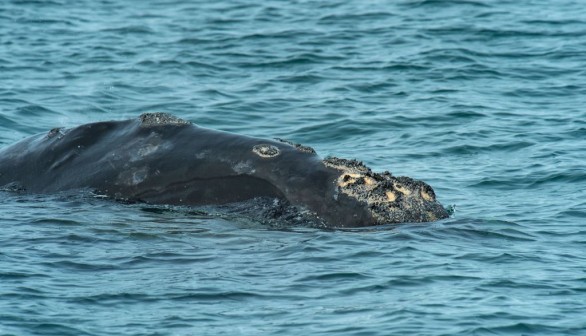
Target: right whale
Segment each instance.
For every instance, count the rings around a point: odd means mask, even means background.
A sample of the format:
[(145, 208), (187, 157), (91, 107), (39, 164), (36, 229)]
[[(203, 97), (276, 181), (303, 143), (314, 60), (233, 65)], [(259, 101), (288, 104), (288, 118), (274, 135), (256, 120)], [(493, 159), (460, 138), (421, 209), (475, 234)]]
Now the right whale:
[(166, 113), (146, 113), (135, 119), (92, 123), (68, 129), (57, 129), (30, 137), (0, 150), (0, 187), (31, 193), (50, 193), (87, 188), (115, 199), (156, 204), (191, 205), (195, 206), (231, 204), (261, 198), (277, 200), (311, 216), (321, 227), (357, 227), (396, 223), (434, 221), (448, 217), (448, 212), (436, 199), (433, 189), (427, 183), (407, 177), (396, 177), (387, 172), (376, 173), (358, 161), (330, 157), (322, 160), (313, 149), (281, 140), (266, 140), (199, 127)]

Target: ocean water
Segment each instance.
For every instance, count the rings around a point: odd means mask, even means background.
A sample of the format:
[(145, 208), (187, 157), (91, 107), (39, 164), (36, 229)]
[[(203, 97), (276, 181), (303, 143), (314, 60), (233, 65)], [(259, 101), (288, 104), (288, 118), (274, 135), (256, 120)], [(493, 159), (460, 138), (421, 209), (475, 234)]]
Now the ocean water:
[(207, 127), (267, 138), (281, 137), (314, 147), (319, 154), (360, 159), (373, 168), (424, 180), (433, 186), (442, 204), (457, 208), (452, 218), (433, 223), (350, 230), (323, 230), (299, 227), (277, 230), (236, 217), (208, 215), (183, 209), (123, 204), (79, 194), (29, 195), (0, 192), (0, 335), (586, 335), (586, 6), (579, 0), (455, 0), (211, 1), (17, 0), (0, 2), (0, 147), (55, 127), (68, 127), (95, 121), (132, 118), (144, 112), (165, 111)]

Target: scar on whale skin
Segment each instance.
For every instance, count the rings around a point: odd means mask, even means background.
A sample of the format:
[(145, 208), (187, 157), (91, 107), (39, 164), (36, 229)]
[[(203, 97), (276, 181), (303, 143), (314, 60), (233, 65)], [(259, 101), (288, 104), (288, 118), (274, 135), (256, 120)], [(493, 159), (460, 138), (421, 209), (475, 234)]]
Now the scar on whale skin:
[(272, 145), (266, 144), (264, 144), (254, 145), (252, 151), (256, 154), (262, 157), (266, 158), (270, 158), (278, 156), (280, 152), (278, 148)]

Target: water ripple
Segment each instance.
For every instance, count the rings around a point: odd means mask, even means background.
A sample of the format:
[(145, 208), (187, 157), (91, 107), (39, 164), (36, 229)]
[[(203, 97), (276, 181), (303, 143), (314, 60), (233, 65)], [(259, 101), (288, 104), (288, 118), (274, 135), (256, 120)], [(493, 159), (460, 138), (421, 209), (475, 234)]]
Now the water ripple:
[(321, 154), (355, 158), (393, 174), (411, 176), (429, 182), (444, 205), (456, 205), (453, 218), (430, 224), (325, 231), (311, 228), (272, 228), (235, 216), (216, 216), (200, 209), (121, 204), (99, 199), (88, 193), (30, 196), (6, 189), (0, 192), (0, 334), (110, 335), (115, 334), (255, 334), (296, 335), (300, 333), (348, 335), (450, 335), (583, 334), (586, 296), (584, 281), (586, 204), (584, 158), (586, 120), (583, 82), (586, 22), (581, 1), (563, 0), (553, 6), (545, 2), (409, 0), (381, 4), (374, 1), (274, 1), (190, 2), (175, 0), (131, 1), (25, 1), (4, 2), (0, 7), (0, 144), (7, 145), (28, 135), (99, 120), (131, 118), (146, 111), (168, 111), (199, 125), (266, 138), (282, 137), (312, 146)]

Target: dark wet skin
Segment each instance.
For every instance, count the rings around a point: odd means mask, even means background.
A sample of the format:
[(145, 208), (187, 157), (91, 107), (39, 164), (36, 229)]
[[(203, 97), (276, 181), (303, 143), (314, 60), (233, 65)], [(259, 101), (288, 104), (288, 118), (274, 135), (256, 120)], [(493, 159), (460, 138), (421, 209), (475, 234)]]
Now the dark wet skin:
[(10, 185), (31, 193), (48, 193), (85, 188), (92, 188), (98, 193), (117, 199), (158, 204), (191, 205), (217, 205), (247, 201), (258, 197), (279, 199), (314, 217), (326, 227), (354, 227), (403, 222), (424, 222), (445, 218), (449, 215), (436, 200), (433, 190), (423, 182), (404, 177), (395, 178), (389, 174), (377, 174), (355, 161), (332, 158), (321, 160), (310, 147), (297, 145), (284, 141), (265, 140), (198, 127), (168, 114), (151, 113), (132, 120), (93, 123), (69, 129), (57, 129), (25, 139), (0, 151), (0, 186)]

